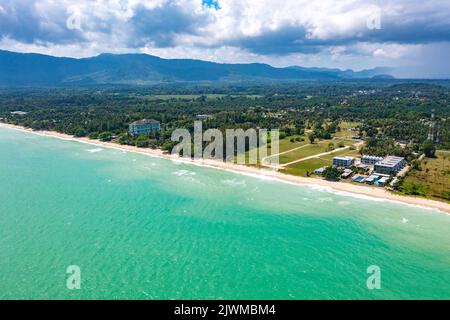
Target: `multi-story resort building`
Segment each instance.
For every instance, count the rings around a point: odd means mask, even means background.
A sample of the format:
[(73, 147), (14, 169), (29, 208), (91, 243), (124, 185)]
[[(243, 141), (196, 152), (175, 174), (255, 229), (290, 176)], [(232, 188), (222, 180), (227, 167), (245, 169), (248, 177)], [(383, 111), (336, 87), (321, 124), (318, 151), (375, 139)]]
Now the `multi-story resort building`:
[(406, 166), (406, 162), (405, 158), (401, 157), (389, 156), (385, 158), (382, 161), (375, 164), (375, 172), (381, 174), (394, 175), (396, 174)]
[(129, 126), (129, 131), (130, 135), (135, 136), (143, 135), (147, 135), (151, 133), (158, 132), (161, 130), (160, 122), (152, 119), (148, 120), (147, 119), (143, 119), (132, 123)]
[(355, 158), (353, 157), (334, 157), (333, 160), (333, 165), (334, 167), (343, 168), (348, 168), (354, 165), (355, 161)]
[(377, 163), (382, 161), (383, 159), (383, 157), (371, 156), (364, 156), (361, 158), (361, 162), (362, 164), (371, 165), (375, 165)]

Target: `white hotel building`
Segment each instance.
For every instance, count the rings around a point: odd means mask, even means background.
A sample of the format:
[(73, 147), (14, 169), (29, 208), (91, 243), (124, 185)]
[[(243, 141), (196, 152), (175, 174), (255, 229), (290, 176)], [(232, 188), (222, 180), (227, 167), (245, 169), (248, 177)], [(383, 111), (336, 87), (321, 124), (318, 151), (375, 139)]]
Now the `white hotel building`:
[(375, 164), (375, 172), (380, 174), (395, 175), (400, 171), (406, 166), (406, 162), (405, 158), (401, 157), (389, 156), (385, 158), (382, 161)]
[(339, 168), (349, 168), (354, 165), (355, 161), (355, 158), (353, 157), (334, 157), (333, 160), (333, 166)]

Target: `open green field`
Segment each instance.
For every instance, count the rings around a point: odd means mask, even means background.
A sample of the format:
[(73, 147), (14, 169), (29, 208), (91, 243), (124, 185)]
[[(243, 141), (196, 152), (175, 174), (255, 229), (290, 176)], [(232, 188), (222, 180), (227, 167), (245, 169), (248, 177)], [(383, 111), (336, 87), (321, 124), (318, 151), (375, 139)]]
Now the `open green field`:
[(349, 131), (349, 129), (355, 128), (363, 123), (359, 122), (350, 122), (344, 121), (339, 124), (341, 131), (337, 132), (336, 132), (334, 136), (337, 138), (351, 139), (353, 136), (358, 135), (358, 131)]
[(326, 166), (332, 165), (330, 161), (329, 161), (318, 158), (314, 158), (316, 159), (312, 159), (294, 164), (285, 168), (281, 170), (284, 174), (285, 173), (297, 176), (301, 176), (305, 177), (308, 176), (308, 172), (311, 173), (316, 169)]
[(339, 123), (341, 130), (347, 130), (352, 128), (356, 128), (358, 126), (362, 124), (362, 122), (348, 121), (343, 121)]
[[(201, 97), (201, 95), (194, 95), (186, 94), (188, 95), (179, 94), (177, 95), (151, 95), (143, 97), (147, 100), (193, 100), (197, 99)], [(224, 96), (225, 95), (217, 94), (210, 94), (204, 96), (208, 99), (216, 99)]]
[(421, 163), (419, 169), (411, 171), (407, 176), (399, 189), (401, 193), (409, 195), (421, 196), (429, 198), (433, 198), (450, 202), (450, 152), (438, 151), (436, 154), (436, 158), (425, 158)]
[(284, 154), (280, 156), (280, 163), (283, 164), (287, 163), (303, 158), (330, 151), (329, 148), (329, 144), (333, 142), (335, 150), (339, 148), (339, 143), (343, 143), (344, 146), (350, 146), (356, 143), (354, 141), (336, 140), (323, 140), (313, 144), (305, 144), (305, 147)]
[[(178, 94), (174, 95), (150, 95), (142, 97), (146, 100), (151, 100), (149, 101), (158, 100), (195, 100), (200, 98), (204, 96), (207, 100), (208, 99), (212, 100), (228, 96), (229, 95), (221, 94), (208, 94), (204, 95), (186, 94)], [(250, 99), (256, 99), (262, 97), (261, 95), (232, 95), (232, 97), (244, 97)]]
[[(300, 135), (292, 135), (294, 136), (289, 136), (279, 141), (279, 153), (284, 153), (279, 156), (280, 164), (284, 164), (314, 155), (331, 151), (333, 150), (328, 145), (333, 144), (335, 149), (342, 148), (338, 145), (342, 144), (346, 147), (351, 146), (357, 143), (356, 141), (339, 139), (323, 140), (317, 141), (311, 145), (307, 137)], [(348, 150), (340, 151), (322, 157), (322, 159), (313, 159), (292, 165), (285, 169), (285, 172), (301, 176), (305, 176), (307, 171), (311, 171), (322, 166), (328, 165), (334, 156), (342, 155), (357, 156), (359, 155), (357, 150)], [(273, 153), (272, 149), (268, 149), (269, 157)], [(248, 157), (248, 151), (245, 156)], [(258, 164), (260, 163), (260, 159), (258, 159)], [(297, 138), (300, 141), (296, 141)]]
[[(286, 138), (279, 141), (279, 153), (283, 152), (309, 144), (309, 140), (304, 136), (303, 136), (293, 135), (295, 136), (290, 136)], [(291, 139), (294, 139), (299, 138), (305, 140), (303, 141), (297, 141), (291, 142)]]
[(359, 155), (358, 150), (350, 150), (346, 149), (348, 150), (339, 151), (335, 153), (328, 155), (323, 156), (319, 158), (316, 158), (293, 164), (283, 169), (282, 172), (293, 175), (306, 177), (310, 173), (316, 169), (326, 166), (332, 165), (332, 161), (333, 157), (340, 156), (347, 156), (358, 157)]
[(346, 149), (346, 150), (335, 152), (335, 153), (319, 157), (321, 158), (319, 159), (323, 159), (331, 162), (334, 157), (340, 156), (344, 157), (345, 156), (356, 157), (354, 158), (359, 157), (361, 156), (358, 150), (355, 149), (355, 150)]
[[(305, 145), (309, 144), (309, 140), (306, 137), (298, 135), (293, 135), (280, 140), (279, 143), (279, 153), (285, 152)], [(272, 155), (272, 149), (268, 149), (268, 156)], [(249, 152), (246, 152), (246, 160), (248, 157)], [(300, 141), (295, 141), (296, 137), (300, 139)], [(291, 139), (294, 139), (294, 142), (291, 142)], [(260, 161), (260, 159), (258, 159), (258, 164)], [(305, 141), (301, 141), (302, 138)]]
[[(279, 153), (284, 153), (279, 156), (280, 164), (285, 164), (303, 158), (331, 151), (329, 148), (330, 143), (334, 144), (334, 149), (340, 149), (339, 144), (342, 143), (345, 147), (354, 145), (357, 142), (353, 141), (335, 139), (318, 141), (312, 145), (306, 137), (295, 135), (297, 136), (290, 136), (279, 141)], [(343, 155), (358, 156), (358, 150), (348, 150), (340, 151), (322, 157), (322, 159), (312, 159), (290, 166), (285, 170), (290, 171), (296, 171), (300, 170), (300, 174), (295, 174), (303, 176), (305, 175), (306, 171), (310, 171), (318, 168), (324, 165), (328, 165), (334, 156)], [(302, 139), (305, 141), (296, 141), (292, 142), (291, 140), (296, 138)], [(268, 152), (271, 156), (273, 151), (269, 148)], [(248, 151), (245, 156), (248, 157)]]

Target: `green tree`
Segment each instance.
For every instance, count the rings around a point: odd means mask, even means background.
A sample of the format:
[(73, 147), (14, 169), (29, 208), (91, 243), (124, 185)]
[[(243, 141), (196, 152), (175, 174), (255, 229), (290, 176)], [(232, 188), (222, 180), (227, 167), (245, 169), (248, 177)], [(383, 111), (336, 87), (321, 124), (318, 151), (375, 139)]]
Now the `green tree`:
[(176, 144), (177, 143), (172, 141), (168, 140), (170, 141), (165, 141), (162, 146), (162, 148), (164, 151), (171, 152), (175, 146)]
[(32, 121), (30, 125), (31, 128), (35, 130), (40, 130), (41, 128), (41, 123), (39, 121), (35, 120), (36, 121)]
[(421, 147), (421, 151), (424, 152), (425, 156), (429, 158), (435, 158), (436, 148), (432, 141), (428, 140), (424, 142)]
[(135, 141), (135, 145), (140, 148), (145, 148), (149, 146), (149, 138), (146, 136), (142, 135), (138, 137), (137, 138)]
[(328, 180), (339, 180), (341, 173), (337, 168), (333, 167), (329, 166), (331, 167), (327, 167), (322, 174), (323, 177)]
[(329, 143), (327, 147), (327, 151), (331, 151), (335, 150), (335, 146), (334, 143)]
[(316, 138), (314, 134), (313, 135), (312, 133), (308, 135), (308, 138), (311, 144), (314, 144)]
[(97, 132), (92, 132), (88, 134), (88, 138), (94, 140), (94, 139), (98, 139), (99, 135), (99, 133)]
[(73, 130), (73, 135), (76, 137), (85, 137), (86, 135), (86, 130), (83, 128), (79, 126), (77, 127)]
[(332, 139), (332, 136), (330, 132), (327, 131), (322, 133), (322, 138), (326, 140), (328, 140)]
[(112, 133), (107, 131), (100, 133), (98, 137), (99, 140), (104, 141), (111, 141), (112, 137)]
[(127, 134), (122, 134), (118, 137), (117, 141), (119, 144), (124, 145), (128, 144), (129, 141), (128, 136)]

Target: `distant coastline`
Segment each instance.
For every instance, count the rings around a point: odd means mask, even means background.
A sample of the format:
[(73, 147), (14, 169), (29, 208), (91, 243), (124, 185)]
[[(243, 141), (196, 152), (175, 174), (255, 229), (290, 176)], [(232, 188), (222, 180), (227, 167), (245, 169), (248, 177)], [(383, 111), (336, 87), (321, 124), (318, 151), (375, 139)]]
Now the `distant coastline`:
[(363, 197), (377, 201), (386, 201), (405, 204), (428, 209), (435, 209), (450, 214), (450, 204), (443, 202), (422, 198), (398, 195), (389, 192), (383, 189), (373, 187), (353, 185), (348, 183), (332, 182), (316, 178), (311, 178), (301, 177), (285, 174), (275, 171), (211, 160), (192, 160), (178, 157), (166, 154), (160, 149), (145, 149), (127, 145), (122, 145), (112, 142), (104, 142), (97, 140), (93, 140), (86, 138), (78, 138), (65, 134), (53, 131), (37, 131), (23, 127), (0, 122), (0, 127), (8, 128), (36, 134), (43, 136), (52, 137), (71, 141), (75, 141), (100, 147), (109, 148), (155, 157), (163, 158), (169, 160), (190, 164), (218, 169), (225, 170), (241, 174), (263, 178), (273, 179), (298, 185), (322, 187), (343, 195)]

